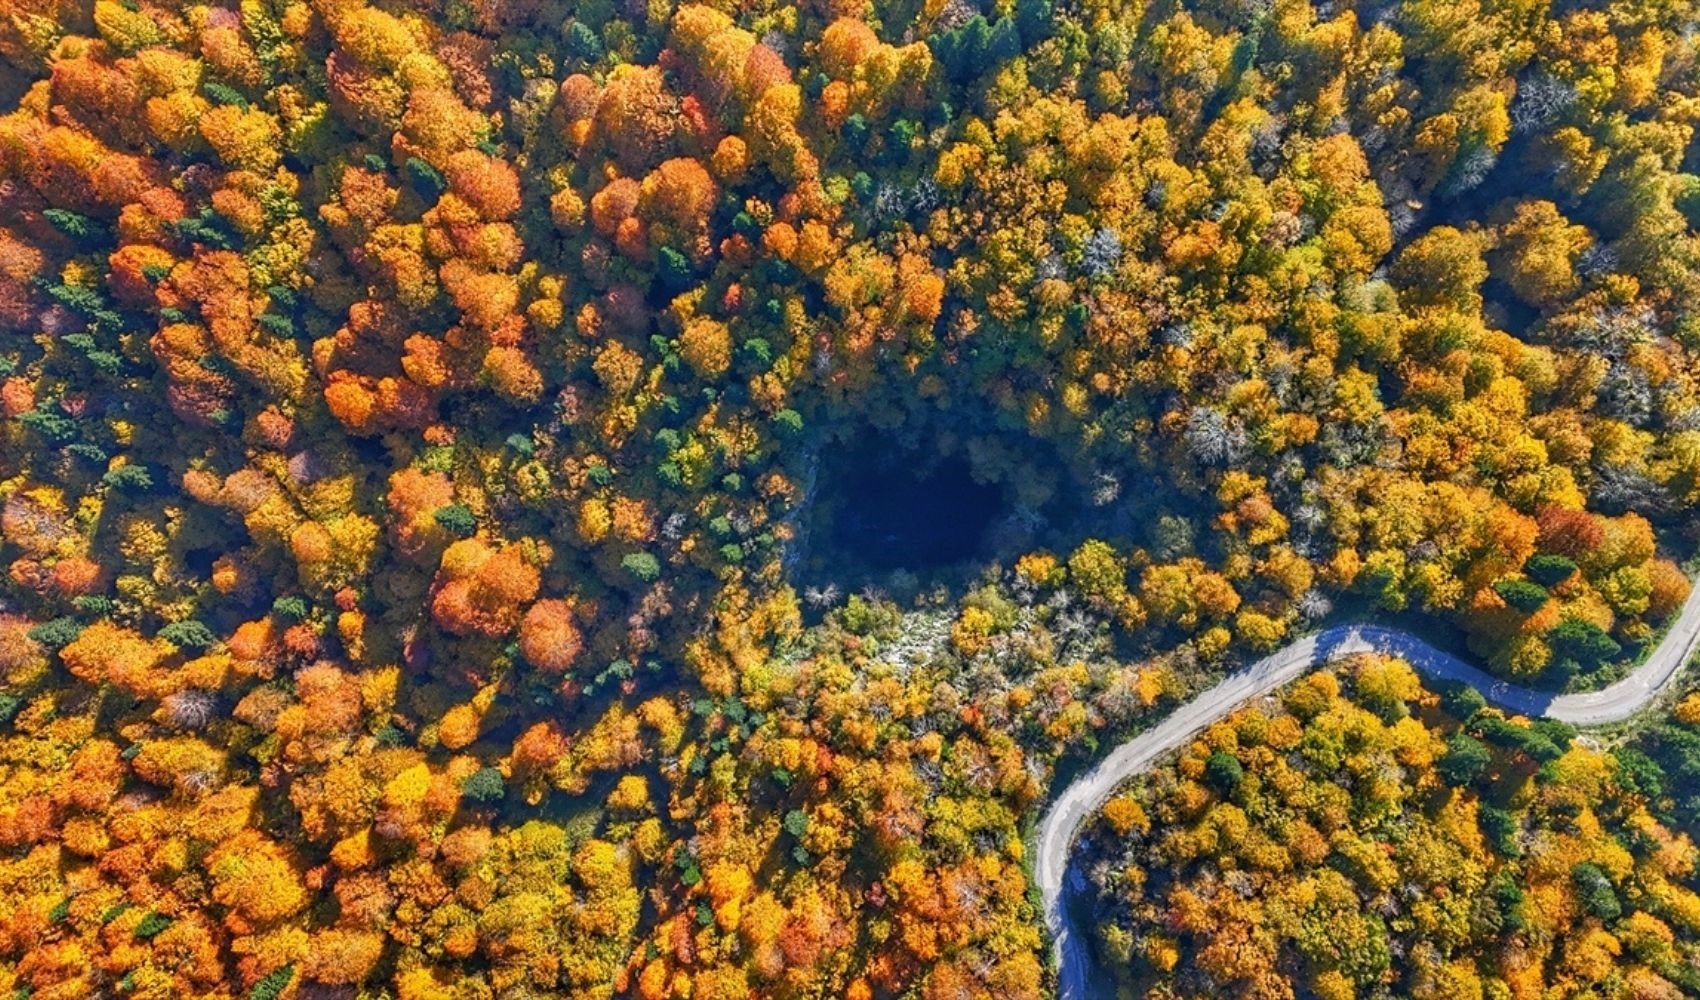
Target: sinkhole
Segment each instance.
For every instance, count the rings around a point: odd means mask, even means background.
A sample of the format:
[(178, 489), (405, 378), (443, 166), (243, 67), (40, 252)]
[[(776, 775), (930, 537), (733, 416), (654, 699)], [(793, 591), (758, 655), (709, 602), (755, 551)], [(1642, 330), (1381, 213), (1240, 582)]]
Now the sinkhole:
[(959, 455), (932, 458), (902, 450), (869, 448), (835, 475), (844, 481), (837, 484), (837, 508), (830, 527), (830, 546), (871, 569), (920, 571), (962, 563), (983, 554), (992, 527), (1006, 508), (1003, 488), (976, 480), (969, 462)]
[(924, 429), (866, 430), (822, 441), (815, 454), (813, 484), (799, 519), (800, 537), (789, 575), (802, 589), (827, 594), (849, 594), (872, 586), (903, 603), (926, 594), (937, 595), (973, 584), (989, 564), (1006, 562), (1039, 544), (1046, 525), (1066, 523), (1071, 519), (1057, 499), (1066, 476), (1052, 449), (1042, 442), (993, 434), (971, 435), (935, 427)]

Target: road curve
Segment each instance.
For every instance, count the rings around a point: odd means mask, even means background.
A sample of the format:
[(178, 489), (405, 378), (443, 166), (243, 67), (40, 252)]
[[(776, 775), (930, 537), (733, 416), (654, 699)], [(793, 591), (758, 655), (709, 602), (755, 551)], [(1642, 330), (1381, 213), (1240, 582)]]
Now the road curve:
[(1404, 631), (1369, 625), (1339, 625), (1300, 639), (1234, 673), (1189, 701), (1151, 728), (1122, 744), (1056, 796), (1041, 821), (1036, 842), (1035, 877), (1042, 895), (1045, 921), (1053, 939), (1059, 971), (1059, 997), (1063, 1000), (1085, 1000), (1091, 987), (1090, 948), (1070, 921), (1063, 901), (1070, 849), (1082, 823), (1128, 778), (1148, 768), (1159, 757), (1181, 746), (1199, 731), (1239, 707), (1301, 677), (1313, 667), (1353, 653), (1375, 651), (1404, 658), (1426, 677), (1464, 682), (1478, 689), (1490, 703), (1522, 715), (1547, 717), (1581, 727), (1624, 721), (1649, 703), (1691, 657), (1700, 638), (1700, 586), (1696, 584), (1668, 632), (1637, 669), (1609, 687), (1586, 693), (1557, 695), (1508, 684)]

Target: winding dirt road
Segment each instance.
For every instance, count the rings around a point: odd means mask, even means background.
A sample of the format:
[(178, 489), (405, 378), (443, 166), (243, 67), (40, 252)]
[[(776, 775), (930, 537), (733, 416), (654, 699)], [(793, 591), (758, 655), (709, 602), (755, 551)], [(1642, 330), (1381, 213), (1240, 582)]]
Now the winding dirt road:
[(1177, 709), (1157, 725), (1122, 744), (1066, 788), (1051, 804), (1041, 821), (1036, 842), (1035, 874), (1042, 896), (1046, 923), (1053, 939), (1059, 971), (1059, 998), (1084, 1000), (1094, 987), (1090, 947), (1078, 929), (1071, 925), (1063, 899), (1069, 854), (1082, 823), (1128, 778), (1150, 767), (1161, 756), (1180, 747), (1199, 731), (1239, 707), (1301, 677), (1312, 668), (1349, 654), (1373, 651), (1402, 657), (1428, 678), (1465, 682), (1478, 689), (1490, 703), (1522, 715), (1547, 717), (1581, 727), (1624, 721), (1649, 703), (1690, 659), (1700, 639), (1700, 585), (1695, 586), (1668, 632), (1637, 669), (1611, 686), (1592, 692), (1562, 695), (1519, 687), (1493, 677), (1403, 631), (1368, 625), (1342, 625), (1305, 637), (1234, 673)]

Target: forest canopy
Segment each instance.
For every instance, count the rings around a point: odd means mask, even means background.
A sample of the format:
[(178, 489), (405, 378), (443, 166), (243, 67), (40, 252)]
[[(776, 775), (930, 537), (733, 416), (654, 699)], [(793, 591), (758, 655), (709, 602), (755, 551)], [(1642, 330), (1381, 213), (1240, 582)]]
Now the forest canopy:
[[(747, 997), (1039, 997), (1051, 985), (1023, 833), (1058, 769), (1164, 712), (1216, 674), (1343, 614), (1407, 622), (1523, 685), (1597, 686), (1643, 654), (1685, 600), (1700, 483), (1700, 144), (1700, 40), (1688, 0), (1196, 0), (938, 0), (676, 3), (671, 0), (0, 0), (0, 989), (19, 997)], [(914, 565), (856, 477), (965, 482), (984, 525)], [(1584, 960), (1695, 989), (1662, 961), (1689, 948), (1681, 924), (1624, 896), (1622, 912), (1551, 928), (1586, 938)], [(1590, 843), (1553, 898), (1614, 901), (1634, 878), (1682, 878)], [(1600, 777), (1603, 800), (1555, 819), (1675, 839), (1688, 814), (1643, 806)], [(1661, 761), (1659, 801), (1700, 795), (1684, 719), (1672, 716), (1641, 756)], [(1392, 974), (1369, 952), (1314, 966), (1318, 991)], [(1196, 795), (1238, 785), (1258, 762), (1222, 758)], [(1442, 772), (1501, 768), (1466, 745)], [(1445, 955), (1460, 977), (1494, 972), (1467, 949)], [(1107, 889), (1125, 927), (1151, 913)], [(1568, 799), (1537, 770), (1535, 798)]]
[[(1575, 996), (1682, 997), (1700, 990), (1694, 958), (1700, 944), (1700, 885), (1693, 876), (1698, 855), (1689, 834), (1670, 826), (1665, 774), (1642, 739), (1609, 753), (1587, 745), (1561, 724), (1507, 717), (1464, 690), (1429, 691), (1404, 662), (1365, 655), (1336, 672), (1317, 673), (1286, 690), (1277, 707), (1249, 707), (1210, 727), (1174, 760), (1110, 799), (1087, 836), (1101, 947), (1110, 958), (1109, 974), (1141, 996), (1353, 997), (1382, 993), (1418, 998)], [(1664, 730), (1692, 741), (1696, 701), (1690, 698)]]

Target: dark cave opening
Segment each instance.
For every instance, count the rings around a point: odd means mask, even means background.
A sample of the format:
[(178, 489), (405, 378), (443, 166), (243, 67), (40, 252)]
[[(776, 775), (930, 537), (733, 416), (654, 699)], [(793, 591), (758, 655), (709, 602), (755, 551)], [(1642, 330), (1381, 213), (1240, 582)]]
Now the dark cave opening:
[(827, 432), (811, 444), (803, 478), (805, 499), (795, 515), (796, 534), (785, 560), (785, 572), (811, 613), (822, 613), (850, 594), (874, 592), (906, 607), (941, 606), (984, 582), (993, 568), (1010, 568), (1021, 555), (1045, 550), (1067, 556), (1087, 537), (1101, 538), (1124, 549), (1140, 544), (1165, 512), (1171, 487), (1153, 477), (1122, 479), (1087, 457), (1066, 454), (1055, 443), (978, 413), (955, 413), (952, 419), (917, 419), (891, 426), (864, 425)]
[(799, 535), (786, 571), (815, 611), (833, 605), (842, 595), (872, 590), (904, 604), (939, 599), (973, 585), (990, 565), (1011, 559), (1037, 545), (1042, 527), (1057, 513), (1056, 496), (1066, 471), (1053, 461), (1041, 461), (1003, 433), (965, 433), (953, 427), (907, 426), (890, 429), (868, 427), (829, 435), (815, 445), (808, 499), (799, 513)]
[(859, 444), (850, 455), (836, 463), (830, 545), (848, 557), (875, 570), (908, 570), (916, 572), (963, 563), (982, 553), (991, 528), (1007, 507), (1003, 489), (996, 484), (976, 481), (969, 462), (962, 455), (928, 456), (918, 452), (884, 447), (878, 441)]

